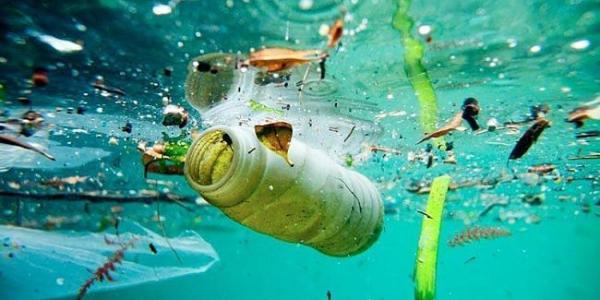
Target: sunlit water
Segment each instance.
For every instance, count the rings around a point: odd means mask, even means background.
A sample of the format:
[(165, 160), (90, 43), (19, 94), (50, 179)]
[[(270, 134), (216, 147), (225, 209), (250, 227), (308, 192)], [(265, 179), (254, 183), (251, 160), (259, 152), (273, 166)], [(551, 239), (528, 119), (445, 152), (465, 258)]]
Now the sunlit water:
[[(430, 169), (423, 161), (410, 161), (410, 155), (426, 148), (415, 144), (422, 135), (418, 103), (403, 71), (403, 51), (399, 34), (390, 23), (397, 4), (392, 0), (324, 1), (240, 1), (173, 1), (169, 10), (149, 1), (100, 0), (91, 2), (3, 1), (0, 5), (0, 82), (5, 87), (2, 109), (17, 117), (29, 108), (15, 100), (23, 95), (31, 99), (33, 109), (43, 114), (47, 127), (27, 140), (47, 146), (56, 162), (23, 150), (4, 151), (0, 184), (2, 191), (45, 193), (57, 191), (38, 184), (53, 177), (84, 176), (94, 179), (61, 192), (98, 190), (119, 191), (124, 195), (137, 195), (142, 190), (161, 190), (188, 197), (196, 196), (182, 178), (150, 175), (165, 182), (159, 185), (144, 180), (137, 141), (156, 141), (165, 132), (176, 136), (180, 131), (161, 126), (164, 96), (189, 109), (195, 127), (203, 118), (185, 102), (183, 85), (189, 60), (204, 52), (246, 52), (266, 46), (281, 46), (305, 49), (324, 47), (319, 28), (339, 18), (341, 6), (347, 10), (345, 34), (339, 47), (327, 61), (327, 76), (337, 87), (327, 98), (333, 109), (346, 116), (372, 121), (383, 130), (375, 144), (398, 150), (400, 154), (371, 153), (352, 167), (376, 182), (386, 205), (385, 229), (379, 241), (365, 253), (349, 258), (331, 258), (304, 246), (286, 243), (256, 233), (226, 218), (218, 210), (204, 205), (188, 211), (177, 205), (161, 204), (167, 232), (171, 237), (186, 229), (192, 229), (215, 248), (220, 259), (206, 273), (124, 289), (108, 289), (87, 295), (92, 299), (327, 299), (328, 290), (334, 299), (404, 299), (413, 298), (413, 270), (422, 215), (416, 212), (424, 206), (426, 195), (410, 192), (413, 185), (448, 172), (456, 182), (497, 178), (515, 173), (518, 178), (490, 187), (466, 187), (449, 193), (445, 209), (438, 260), (438, 299), (598, 299), (600, 295), (598, 260), (600, 249), (599, 167), (597, 160), (572, 160), (568, 158), (600, 151), (599, 138), (575, 139), (576, 132), (600, 130), (600, 124), (589, 120), (581, 130), (564, 121), (570, 110), (598, 96), (600, 3), (596, 1), (414, 1), (411, 11), (417, 27), (431, 26), (431, 42), (426, 43), (425, 65), (437, 91), (439, 124), (455, 115), (466, 97), (476, 97), (481, 104), (480, 124), (495, 117), (500, 123), (527, 119), (532, 105), (548, 104), (551, 126), (523, 158), (506, 165), (510, 150), (529, 125), (522, 125), (515, 135), (504, 131), (474, 135), (470, 130), (456, 131), (445, 139), (453, 142), (458, 164), (444, 164), (441, 151)], [(66, 216), (59, 229), (98, 230), (98, 220), (110, 215), (111, 204), (93, 204), (87, 209), (83, 201), (51, 201), (1, 195), (2, 224), (16, 223), (16, 200), (24, 199), (19, 218), (31, 227), (46, 227), (48, 216)], [(509, 228), (512, 236), (453, 248), (445, 243), (468, 224)], [(0, 287), (2, 298), (48, 298), (44, 291), (27, 284), (9, 285), (2, 267), (10, 258), (0, 257)], [(157, 230), (154, 204), (123, 204), (123, 216)], [(544, 163), (556, 164), (560, 181), (525, 175), (528, 167)], [(107, 84), (127, 92), (123, 98), (102, 94), (89, 85), (101, 75)], [(48, 69), (49, 85), (33, 89), (27, 81), (36, 66)], [(533, 206), (522, 202), (522, 198), (542, 194), (542, 204)], [(478, 218), (490, 201), (508, 202)], [(120, 130), (128, 120), (134, 126), (131, 135)], [(85, 114), (67, 113), (68, 108), (85, 107)], [(173, 68), (172, 76), (165, 76), (164, 68)], [(68, 282), (69, 273), (60, 276)]]

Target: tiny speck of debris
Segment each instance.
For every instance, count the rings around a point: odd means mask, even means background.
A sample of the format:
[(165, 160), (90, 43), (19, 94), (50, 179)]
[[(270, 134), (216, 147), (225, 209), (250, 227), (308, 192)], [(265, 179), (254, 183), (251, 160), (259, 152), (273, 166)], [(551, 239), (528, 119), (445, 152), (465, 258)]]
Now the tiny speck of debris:
[(56, 279), (56, 284), (62, 286), (64, 283), (64, 278), (60, 277)]
[(157, 250), (153, 244), (151, 243), (149, 243), (149, 247), (151, 251), (153, 254), (157, 254)]

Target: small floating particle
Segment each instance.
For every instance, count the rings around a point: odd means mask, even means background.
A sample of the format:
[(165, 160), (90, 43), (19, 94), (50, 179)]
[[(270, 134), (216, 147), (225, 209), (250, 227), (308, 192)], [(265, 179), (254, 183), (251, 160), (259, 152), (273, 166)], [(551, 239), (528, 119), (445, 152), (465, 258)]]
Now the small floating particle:
[(121, 128), (123, 132), (130, 133), (132, 132), (132, 125), (129, 121), (127, 122), (126, 122), (125, 126), (124, 126)]
[(182, 128), (187, 125), (189, 116), (187, 111), (183, 107), (175, 105), (167, 105), (163, 112), (163, 117), (162, 126), (179, 126), (177, 127)]
[(551, 164), (544, 164), (540, 165), (532, 166), (528, 168), (528, 172), (533, 173), (544, 174), (549, 173), (555, 170), (556, 168), (556, 166)]
[(499, 121), (495, 118), (490, 118), (487, 122), (486, 124), (487, 128), (488, 131), (492, 132), (496, 130), (496, 129), (500, 127), (500, 125)]
[(584, 40), (580, 40), (572, 42), (570, 45), (571, 48), (577, 50), (583, 50), (589, 47), (590, 45), (590, 41), (586, 39), (582, 39)]
[(300, 0), (298, 4), (298, 7), (302, 10), (309, 10), (313, 7), (314, 1), (315, 0)]
[(542, 47), (539, 45), (535, 45), (531, 47), (530, 47), (529, 51), (532, 53), (539, 53), (541, 51)]
[(149, 244), (149, 248), (153, 254), (157, 254), (157, 250), (153, 243), (150, 242)]
[(157, 4), (153, 6), (152, 11), (156, 16), (171, 14), (172, 12), (172, 7), (168, 5), (162, 4)]
[(523, 202), (533, 206), (537, 206), (542, 204), (543, 203), (545, 199), (545, 195), (542, 193), (543, 194), (529, 195), (525, 195), (522, 199)]
[(477, 259), (475, 258), (477, 257), (473, 256), (471, 257), (464, 262), (464, 264), (470, 263), (471, 262)]
[(108, 143), (111, 145), (118, 145), (118, 139), (116, 137), (112, 136), (109, 139)]
[(582, 204), (582, 212), (585, 213), (589, 213), (591, 211), (591, 207), (589, 203), (586, 202)]
[(46, 86), (49, 82), (47, 69), (40, 67), (34, 69), (32, 76), (32, 81), (34, 86), (37, 87), (41, 87)]
[(56, 279), (56, 284), (61, 286), (64, 285), (64, 278), (60, 277), (59, 277), (57, 278)]
[(20, 104), (25, 105), (31, 105), (32, 102), (31, 101), (28, 97), (22, 96), (20, 97), (18, 97), (17, 100)]
[(115, 205), (117, 206), (111, 206), (111, 213), (116, 214), (122, 213), (124, 210), (123, 206)]
[(83, 115), (85, 113), (86, 109), (84, 106), (78, 106), (76, 110), (76, 113), (80, 115)]
[(95, 81), (90, 85), (93, 87), (101, 91), (106, 92), (110, 94), (115, 94), (121, 96), (125, 96), (126, 94), (124, 91), (118, 88), (112, 87), (106, 85), (102, 76), (97, 76)]
[(173, 69), (172, 67), (165, 67), (163, 70), (163, 74), (168, 77), (170, 77), (172, 75)]

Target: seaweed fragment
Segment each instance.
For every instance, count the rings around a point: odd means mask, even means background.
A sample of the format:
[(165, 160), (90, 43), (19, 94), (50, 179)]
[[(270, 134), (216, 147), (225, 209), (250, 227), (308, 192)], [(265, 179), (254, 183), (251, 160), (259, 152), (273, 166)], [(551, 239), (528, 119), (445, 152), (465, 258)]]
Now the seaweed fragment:
[(512, 234), (509, 230), (498, 227), (492, 227), (488, 228), (482, 227), (472, 227), (464, 230), (456, 234), (448, 243), (449, 246), (452, 247), (462, 246), (469, 243), (483, 239), (493, 239), (501, 237), (509, 236)]
[(436, 271), (437, 265), (437, 256), (443, 208), (451, 177), (447, 175), (437, 177), (433, 180), (431, 192), (428, 199), (422, 224), (420, 236), (418, 244), (418, 249), (415, 270), (415, 299), (420, 300), (427, 300), (435, 298)]
[(519, 140), (515, 146), (510, 154), (509, 159), (510, 160), (521, 158), (538, 139), (541, 134), (545, 128), (549, 127), (550, 123), (549, 121), (543, 118), (540, 118), (529, 128)]
[[(435, 129), (435, 125), (437, 117), (437, 97), (432, 82), (426, 69), (422, 62), (425, 50), (422, 42), (413, 36), (414, 21), (409, 14), (411, 4), (411, 0), (399, 0), (397, 8), (392, 20), (393, 27), (400, 32), (402, 45), (404, 49), (404, 71), (418, 99), (420, 108), (420, 121), (423, 132), (433, 132)], [(445, 144), (441, 136), (433, 140), (437, 148), (443, 148)]]
[[(80, 288), (76, 299), (83, 299), (87, 292), (96, 281), (102, 281), (105, 279), (108, 281), (113, 281), (113, 279), (110, 272), (114, 272), (118, 264), (122, 263), (124, 256), (126, 250), (134, 246), (135, 242), (137, 241), (137, 237), (131, 237), (127, 242), (122, 244), (114, 253), (103, 265), (99, 266), (93, 274), (93, 276), (86, 280)], [(112, 243), (112, 241), (107, 241), (108, 244)]]

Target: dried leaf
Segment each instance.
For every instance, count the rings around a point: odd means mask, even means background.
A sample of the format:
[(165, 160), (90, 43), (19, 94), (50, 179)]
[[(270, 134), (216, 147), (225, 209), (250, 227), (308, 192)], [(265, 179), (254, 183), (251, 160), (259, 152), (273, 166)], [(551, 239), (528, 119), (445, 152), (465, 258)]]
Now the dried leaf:
[(72, 177), (59, 178), (55, 177), (51, 179), (47, 180), (41, 182), (41, 185), (48, 186), (56, 188), (63, 189), (65, 185), (74, 185), (78, 183), (82, 183), (86, 181), (88, 177), (86, 176), (70, 176)]
[(528, 168), (528, 172), (533, 173), (544, 174), (549, 173), (555, 170), (556, 168), (556, 166), (551, 164), (541, 164), (543, 165), (538, 165), (532, 166)]
[(317, 62), (321, 61), (327, 57), (327, 54), (319, 50), (298, 50), (283, 48), (267, 48), (254, 52), (250, 53), (249, 59), (248, 61), (250, 65), (260, 68), (264, 68), (269, 72), (277, 72), (295, 67), (304, 64), (312, 62)]
[(255, 125), (255, 132), (257, 137), (261, 142), (265, 146), (279, 155), (283, 157), (290, 166), (295, 165), (290, 160), (288, 156), (289, 147), (292, 139), (293, 131), (291, 124), (284, 122), (276, 122), (263, 125)]
[(523, 156), (528, 150), (537, 140), (545, 128), (549, 126), (550, 122), (544, 118), (540, 118), (529, 128), (519, 140), (513, 149), (508, 159), (517, 159)]
[(179, 175), (183, 174), (183, 166), (186, 152), (189, 147), (189, 143), (182, 141), (177, 141), (175, 142), (168, 142), (164, 144), (160, 143), (155, 143), (151, 148), (147, 148), (145, 144), (143, 143), (138, 144), (138, 150), (143, 152), (142, 161), (145, 167), (145, 177), (148, 172), (169, 175)]
[(567, 122), (575, 123), (577, 128), (582, 127), (585, 120), (589, 119), (600, 120), (600, 106), (593, 107), (587, 106), (583, 106), (575, 109), (576, 110), (571, 111), (567, 119)]
[(339, 19), (335, 21), (335, 22), (330, 28), (328, 34), (328, 42), (327, 47), (329, 48), (333, 48), (337, 45), (343, 34), (343, 29), (344, 23), (343, 19)]
[(455, 115), (451, 121), (441, 128), (427, 135), (416, 144), (419, 144), (429, 139), (443, 136), (456, 129), (461, 125), (463, 116), (463, 112), (461, 111)]
[(55, 159), (51, 154), (28, 143), (23, 141), (21, 141), (13, 137), (5, 135), (0, 135), (0, 143), (19, 147), (36, 152), (46, 157), (51, 160), (55, 160)]

